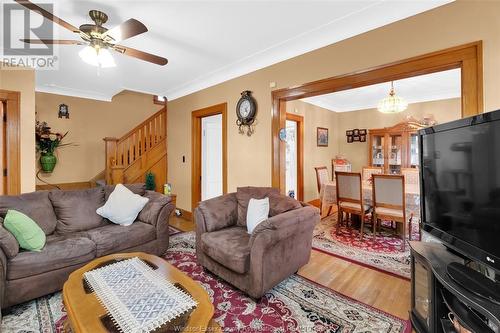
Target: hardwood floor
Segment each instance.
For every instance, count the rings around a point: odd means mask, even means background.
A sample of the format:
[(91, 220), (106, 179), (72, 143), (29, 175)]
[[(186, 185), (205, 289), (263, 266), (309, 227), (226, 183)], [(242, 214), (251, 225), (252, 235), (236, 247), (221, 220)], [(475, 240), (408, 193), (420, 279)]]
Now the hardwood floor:
[[(410, 282), (406, 280), (362, 266), (358, 265), (354, 263), (313, 250), (311, 254), (310, 262), (299, 270), (299, 274), (321, 285), (325, 286), (345, 295), (403, 319), (408, 319), (408, 313), (410, 309)], [(194, 230), (194, 223), (174, 216), (170, 218), (170, 225), (171, 225), (183, 231), (190, 231)]]

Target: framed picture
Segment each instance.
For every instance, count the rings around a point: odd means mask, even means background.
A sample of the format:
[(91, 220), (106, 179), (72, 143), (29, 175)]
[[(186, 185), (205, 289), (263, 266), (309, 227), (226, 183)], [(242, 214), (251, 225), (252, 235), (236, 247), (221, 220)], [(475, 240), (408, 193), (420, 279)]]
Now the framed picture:
[(346, 130), (346, 136), (352, 136), (353, 135), (353, 131), (351, 130)]
[(353, 136), (358, 136), (359, 134), (359, 129), (353, 129), (352, 132), (353, 132)]
[(366, 136), (367, 132), (367, 130), (365, 129), (360, 129), (359, 132), (360, 137), (362, 135)]
[(366, 135), (360, 135), (359, 138), (360, 138), (360, 142), (366, 142)]
[(328, 130), (327, 128), (317, 127), (317, 146), (322, 147), (327, 147), (328, 145)]
[(351, 135), (349, 136), (347, 136), (347, 143), (352, 143), (353, 141), (353, 136)]
[(360, 140), (360, 136), (358, 135), (353, 135), (353, 137), (352, 137), (354, 142), (359, 142)]

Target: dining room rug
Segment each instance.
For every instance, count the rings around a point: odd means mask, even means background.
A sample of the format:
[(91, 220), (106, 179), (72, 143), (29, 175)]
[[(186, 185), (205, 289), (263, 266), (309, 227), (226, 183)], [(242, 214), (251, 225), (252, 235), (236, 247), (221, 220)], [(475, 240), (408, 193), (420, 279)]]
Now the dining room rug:
[[(365, 266), (409, 280), (411, 275), (410, 258), (410, 250), (407, 243), (404, 251), (401, 250), (402, 244), (402, 239), (394, 231), (384, 228), (374, 236), (370, 227), (366, 226), (362, 241), (360, 238), (360, 232), (358, 228), (353, 228), (344, 226), (340, 228), (338, 234), (336, 229), (337, 219), (337, 214), (333, 214), (321, 220), (314, 229), (313, 238), (313, 249)], [(419, 226), (417, 221), (413, 221), (412, 228), (412, 239), (417, 239)]]
[[(224, 332), (271, 332), (275, 333), (296, 332), (324, 332), (334, 333), (341, 332), (360, 333), (364, 332), (381, 333), (410, 333), (411, 327), (409, 321), (401, 319), (324, 287), (298, 275), (294, 275), (282, 282), (267, 293), (257, 302), (214, 275), (205, 271), (196, 261), (194, 232), (184, 232), (172, 236), (169, 249), (164, 258), (197, 281), (206, 289), (214, 305), (215, 314), (214, 318), (221, 326)], [(11, 313), (5, 316), (2, 322), (2, 332), (48, 332), (61, 332), (65, 314), (62, 305), (60, 292), (12, 308)]]

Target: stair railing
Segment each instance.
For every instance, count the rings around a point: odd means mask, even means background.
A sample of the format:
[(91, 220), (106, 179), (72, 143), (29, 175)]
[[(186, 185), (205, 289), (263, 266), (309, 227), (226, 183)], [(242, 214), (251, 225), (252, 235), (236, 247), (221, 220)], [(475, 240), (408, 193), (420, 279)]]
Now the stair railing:
[(160, 143), (164, 142), (167, 132), (167, 115), (166, 108), (163, 108), (130, 131), (121, 138), (108, 137), (104, 138), (105, 144), (105, 152), (106, 184), (112, 184), (123, 183), (124, 173), (127, 168), (135, 162), (146, 156), (147, 152)]

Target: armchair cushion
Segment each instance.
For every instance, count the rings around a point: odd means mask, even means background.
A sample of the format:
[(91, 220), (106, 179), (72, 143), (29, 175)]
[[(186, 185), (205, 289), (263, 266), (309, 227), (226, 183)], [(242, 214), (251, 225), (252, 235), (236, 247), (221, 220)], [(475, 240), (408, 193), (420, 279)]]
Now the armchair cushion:
[(297, 209), (302, 207), (300, 202), (290, 197), (284, 195), (278, 194), (271, 194), (269, 197), (270, 203), (270, 207), (269, 216), (272, 217), (286, 212), (292, 210)]
[(150, 200), (148, 202), (141, 211), (138, 216), (138, 220), (153, 225), (157, 224), (157, 219), (160, 212), (163, 207), (172, 201), (171, 197), (163, 195), (157, 192), (151, 191), (148, 191), (143, 195)]
[(238, 187), (237, 189), (236, 196), (238, 204), (237, 212), (238, 216), (236, 225), (241, 226), (246, 226), (246, 221), (248, 205), (251, 198), (256, 199), (263, 199), (273, 194), (279, 195), (279, 190), (274, 188), (266, 187)]
[(250, 264), (250, 246), (249, 244), (250, 236), (247, 232), (246, 228), (235, 226), (213, 232), (203, 233), (201, 237), (201, 248), (204, 253), (220, 264), (238, 273), (243, 274), (249, 270)]
[(19, 252), (19, 244), (15, 237), (7, 230), (3, 227), (3, 220), (4, 219), (0, 218), (0, 247), (3, 251), (8, 259), (15, 257)]
[(231, 193), (201, 202), (196, 209), (201, 212), (202, 220), (196, 219), (196, 223), (202, 223), (201, 229), (205, 232), (210, 232), (220, 230), (227, 227), (232, 226), (236, 223), (237, 217), (237, 201), (235, 193)]

